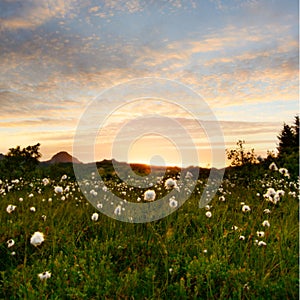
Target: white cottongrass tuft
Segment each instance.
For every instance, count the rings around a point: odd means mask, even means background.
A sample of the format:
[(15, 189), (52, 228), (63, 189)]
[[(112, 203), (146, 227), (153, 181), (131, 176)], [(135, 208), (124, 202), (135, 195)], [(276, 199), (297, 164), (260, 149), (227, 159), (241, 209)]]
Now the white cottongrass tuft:
[(179, 187), (177, 185), (177, 181), (171, 178), (168, 178), (165, 182), (165, 187), (167, 190), (174, 189), (178, 190), (179, 192)]
[(268, 220), (265, 220), (262, 222), (262, 226), (266, 227), (270, 227), (270, 224)]
[(262, 247), (260, 246), (266, 246), (267, 244), (263, 241), (260, 241), (258, 242), (258, 246)]
[(6, 209), (7, 213), (13, 213), (11, 212), (15, 211), (16, 207), (15, 205), (9, 204)]
[(7, 247), (9, 248), (13, 246), (14, 246), (15, 242), (13, 239), (9, 239), (7, 242)]
[(207, 218), (211, 218), (212, 217), (212, 213), (209, 211), (208, 210), (205, 214)]
[(44, 242), (44, 234), (41, 232), (37, 231), (36, 233), (35, 231), (30, 240), (30, 242), (31, 244), (36, 247), (40, 245)]
[(115, 208), (114, 213), (116, 215), (121, 215), (122, 208), (121, 205), (119, 205)]
[(32, 212), (36, 212), (36, 208), (34, 207), (30, 207), (30, 211)]
[(169, 206), (172, 208), (176, 208), (178, 205), (178, 201), (174, 199), (176, 198), (174, 196), (170, 198), (169, 201)]
[(245, 240), (245, 236), (241, 235), (240, 237), (239, 235), (239, 240)]
[(67, 178), (67, 175), (65, 174), (61, 177), (61, 181), (64, 180), (68, 179)]
[(225, 197), (223, 195), (219, 197), (219, 200), (223, 202), (225, 202)]
[(48, 178), (43, 178), (42, 181), (43, 185), (45, 186), (49, 184), (50, 182)]
[(264, 209), (263, 213), (264, 212), (266, 214), (270, 214), (271, 212), (271, 210), (269, 209)]
[(264, 237), (265, 236), (265, 232), (263, 231), (257, 231), (256, 234), (258, 237)]
[(57, 193), (63, 193), (63, 188), (59, 186), (55, 186), (57, 187), (54, 187), (54, 192)]
[(154, 201), (156, 196), (156, 194), (154, 190), (147, 190), (144, 194), (144, 200), (147, 201)]
[(269, 165), (269, 169), (274, 171), (278, 171), (278, 169), (277, 165), (273, 162)]
[(290, 176), (288, 170), (285, 168), (280, 168), (279, 171), (281, 174), (289, 178), (290, 178)]
[(247, 205), (243, 205), (242, 208), (243, 213), (244, 212), (248, 212), (251, 211), (250, 207)]
[(189, 171), (188, 171), (185, 176), (186, 179), (190, 179), (194, 177), (192, 173)]
[(43, 281), (49, 279), (51, 277), (51, 273), (47, 271), (39, 274), (38, 275), (39, 279)]
[(279, 195), (280, 197), (285, 195), (285, 191), (283, 190), (277, 190), (276, 193), (276, 195)]
[(95, 196), (99, 195), (98, 194), (93, 188), (90, 192), (91, 195)]
[(97, 213), (93, 213), (91, 218), (93, 222), (94, 221), (97, 221), (99, 217), (99, 214)]

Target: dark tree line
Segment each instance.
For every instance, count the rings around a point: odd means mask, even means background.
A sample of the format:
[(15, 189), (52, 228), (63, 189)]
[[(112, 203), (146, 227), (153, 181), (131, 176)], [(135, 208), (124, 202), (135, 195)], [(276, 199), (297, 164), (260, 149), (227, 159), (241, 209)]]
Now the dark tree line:
[(294, 153), (298, 153), (299, 155), (299, 116), (296, 116), (294, 122), (295, 123), (291, 126), (287, 125), (289, 124), (284, 124), (283, 127), (282, 131), (280, 133), (277, 137), (279, 141), (279, 144), (277, 148), (278, 152), (278, 156), (279, 158), (288, 155), (288, 156)]
[(264, 159), (256, 155), (253, 149), (247, 151), (244, 146), (245, 145), (245, 141), (238, 140), (236, 149), (226, 150), (227, 157), (231, 162), (231, 166), (236, 167), (249, 167), (260, 164), (261, 165), (266, 166), (273, 162), (277, 163), (279, 167), (284, 167), (288, 169), (290, 173), (295, 177), (299, 175), (299, 116), (295, 116), (294, 122), (291, 126), (285, 123), (283, 125), (282, 129), (277, 137), (278, 139), (278, 148), (277, 146), (278, 153), (276, 154), (273, 152), (268, 152), (267, 158)]
[[(231, 166), (238, 167), (247, 167), (248, 170), (253, 169), (252, 166), (257, 165), (265, 166), (272, 162), (276, 162), (278, 166), (287, 168), (292, 175), (299, 176), (299, 116), (295, 116), (295, 119), (293, 125), (283, 124), (283, 128), (277, 137), (278, 139), (277, 155), (272, 152), (268, 152), (267, 158), (263, 159), (255, 154), (254, 149), (248, 150), (244, 149), (245, 141), (238, 140), (236, 149), (226, 150), (228, 159), (231, 161)], [(38, 142), (36, 145), (26, 147), (26, 148), (21, 149), (20, 145), (15, 148), (10, 148), (9, 151), (0, 162), (0, 177), (10, 179), (22, 177), (30, 177), (34, 172), (36, 175), (36, 168), (39, 164), (39, 159), (41, 158), (40, 145)], [(44, 173), (48, 175), (57, 173), (59, 166), (55, 165), (49, 168), (50, 172), (46, 172), (45, 168), (38, 170), (40, 174)], [(61, 171), (69, 170), (71, 175), (70, 166), (64, 166)]]
[(28, 146), (22, 149), (19, 145), (15, 148), (10, 148), (8, 153), (4, 157), (1, 161), (0, 167), (1, 171), (1, 176), (12, 179), (13, 178), (26, 177), (30, 177), (35, 170), (39, 162), (41, 155), (39, 151), (40, 145), (38, 142), (37, 144), (32, 146)]

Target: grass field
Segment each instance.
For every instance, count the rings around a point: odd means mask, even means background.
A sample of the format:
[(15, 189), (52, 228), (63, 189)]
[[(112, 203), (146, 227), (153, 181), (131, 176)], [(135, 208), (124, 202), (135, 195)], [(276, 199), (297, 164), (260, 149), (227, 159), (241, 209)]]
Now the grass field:
[[(140, 224), (125, 223), (110, 218), (99, 212), (98, 220), (92, 220), (92, 215), (97, 211), (79, 191), (77, 183), (71, 178), (52, 180), (46, 186), (41, 179), (5, 181), (0, 184), (0, 216), (1, 220), (0, 245), (0, 299), (299, 299), (299, 268), (298, 259), (299, 249), (298, 196), (297, 183), (277, 172), (266, 170), (265, 174), (252, 179), (246, 184), (239, 174), (226, 176), (217, 194), (206, 208), (199, 209), (198, 204), (205, 182), (199, 180), (192, 196), (177, 211), (165, 218), (155, 222)], [(40, 246), (31, 245), (31, 237), (35, 231), (43, 232), (45, 239)], [(126, 201), (135, 200), (138, 195), (132, 193), (126, 186), (122, 186), (122, 191), (126, 191)], [(89, 187), (95, 191), (101, 188), (96, 181), (91, 180)], [(39, 275), (46, 271), (52, 274), (50, 278), (42, 280)], [(54, 193), (55, 186), (62, 187), (63, 193)], [(113, 187), (115, 183), (111, 180), (108, 184)], [(9, 213), (13, 208), (8, 205), (16, 205), (15, 209)], [(268, 188), (274, 188), (275, 194)]]

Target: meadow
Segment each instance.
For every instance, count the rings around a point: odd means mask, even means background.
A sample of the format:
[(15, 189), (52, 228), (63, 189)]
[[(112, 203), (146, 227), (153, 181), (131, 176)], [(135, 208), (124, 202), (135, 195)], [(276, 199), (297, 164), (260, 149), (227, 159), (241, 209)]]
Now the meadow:
[[(206, 183), (205, 178), (199, 178), (196, 187), (188, 200), (170, 215), (158, 221), (140, 224), (121, 222), (102, 214), (87, 201), (74, 178), (69, 175), (53, 177), (34, 177), (27, 179), (2, 180), (0, 184), (0, 299), (299, 299), (299, 263), (298, 182), (282, 172), (266, 168), (263, 172), (253, 175), (232, 170), (226, 173), (221, 186), (211, 202), (206, 207), (199, 209), (198, 202)], [(135, 201), (139, 196), (143, 201), (143, 195), (108, 176), (106, 184), (127, 201)], [(91, 176), (88, 188), (95, 193), (103, 187)], [(158, 193), (166, 193), (164, 179), (152, 188)], [(33, 238), (34, 232), (41, 232), (43, 239)], [(168, 174), (170, 178), (176, 179), (175, 174)]]

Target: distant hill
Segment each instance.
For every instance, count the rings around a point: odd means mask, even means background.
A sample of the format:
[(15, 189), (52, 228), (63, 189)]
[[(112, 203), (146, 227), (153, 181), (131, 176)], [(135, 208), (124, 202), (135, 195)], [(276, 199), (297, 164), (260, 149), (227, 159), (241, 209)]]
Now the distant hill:
[(71, 155), (65, 151), (61, 151), (53, 156), (50, 160), (42, 162), (45, 164), (49, 164), (66, 163), (74, 163), (81, 164), (81, 162), (76, 158)]
[(1, 152), (0, 154), (0, 160), (4, 159), (5, 155), (4, 156)]

